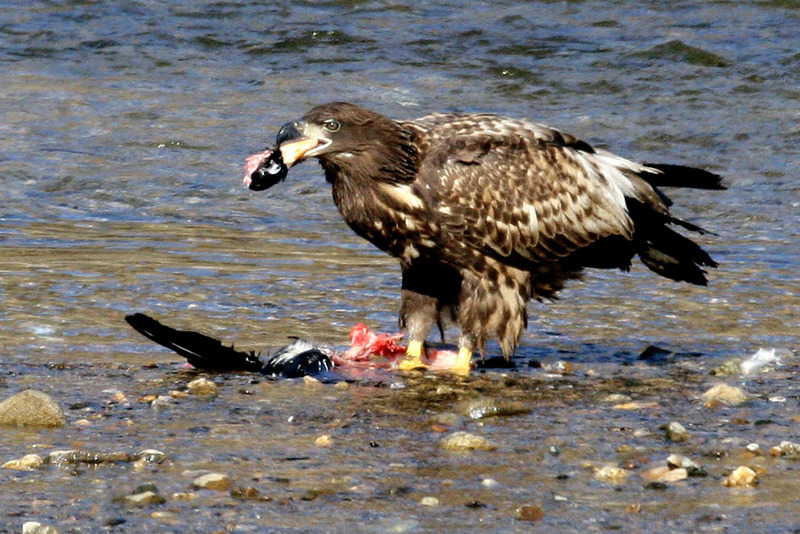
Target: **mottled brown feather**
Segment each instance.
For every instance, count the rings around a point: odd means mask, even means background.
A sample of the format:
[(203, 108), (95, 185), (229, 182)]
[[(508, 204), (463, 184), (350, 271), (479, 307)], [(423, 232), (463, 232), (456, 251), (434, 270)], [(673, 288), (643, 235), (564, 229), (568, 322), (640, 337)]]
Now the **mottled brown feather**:
[(431, 208), (434, 217), (453, 238), (478, 249), (489, 248), (504, 257), (514, 253), (533, 262), (557, 260), (577, 249), (608, 235), (633, 236), (633, 225), (621, 196), (614, 198), (608, 192), (609, 185), (590, 172), (593, 153), (572, 148), (576, 140), (539, 124), (504, 119), (490, 115), (459, 116), (449, 115), (433, 115), (408, 123), (418, 131), (424, 150), (417, 181), (431, 188), (436, 193)]

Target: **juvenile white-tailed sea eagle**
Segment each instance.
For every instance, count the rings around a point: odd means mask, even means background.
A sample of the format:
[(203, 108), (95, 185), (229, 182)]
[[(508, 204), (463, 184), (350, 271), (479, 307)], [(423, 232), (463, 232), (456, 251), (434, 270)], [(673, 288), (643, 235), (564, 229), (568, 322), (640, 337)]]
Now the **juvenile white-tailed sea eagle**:
[(348, 103), (328, 103), (312, 109), (301, 119), (284, 125), (277, 136), (278, 152), (266, 151), (249, 158), (245, 183), (260, 190), (281, 180), (290, 166), (316, 156), (332, 186), (333, 200), (347, 223), (356, 233), (399, 260), (402, 270), (401, 326), (407, 330), (409, 345), (401, 369), (424, 367), (425, 341), (433, 327), (452, 320), (460, 325), (459, 351), (452, 373), (468, 375), (474, 348), (483, 352), (488, 339), (497, 338), (505, 358), (511, 357), (527, 324), (527, 300), (553, 299), (567, 280), (577, 278), (585, 267), (629, 269), (634, 255), (655, 273), (674, 280), (706, 285), (705, 268), (718, 265), (696, 243), (676, 232), (674, 226), (701, 233), (701, 228), (670, 215), (670, 201), (657, 187), (722, 188), (719, 175), (691, 167), (635, 163), (542, 124), (487, 114), (434, 114), (410, 121), (397, 121)]

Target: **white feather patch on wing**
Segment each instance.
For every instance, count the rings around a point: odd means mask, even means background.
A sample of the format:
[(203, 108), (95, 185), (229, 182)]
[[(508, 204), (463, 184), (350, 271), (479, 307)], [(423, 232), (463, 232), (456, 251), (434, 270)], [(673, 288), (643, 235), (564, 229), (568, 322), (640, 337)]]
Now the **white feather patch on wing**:
[(539, 223), (536, 211), (535, 206), (525, 201), (522, 205), (522, 210), (528, 214), (529, 221), (528, 232), (529, 230), (530, 247), (537, 246), (539, 239)]
[(645, 167), (605, 151), (601, 151), (595, 154), (587, 153), (582, 153), (577, 156), (577, 160), (580, 161), (586, 172), (598, 186), (597, 191), (610, 200), (607, 204), (598, 206), (624, 233), (629, 239), (632, 235), (633, 224), (628, 212), (626, 198), (639, 198), (635, 184), (627, 173), (636, 172)]
[(422, 200), (419, 196), (415, 195), (411, 187), (406, 184), (399, 184), (381, 183), (380, 188), (390, 197), (399, 203), (415, 209), (422, 209), (424, 205)]

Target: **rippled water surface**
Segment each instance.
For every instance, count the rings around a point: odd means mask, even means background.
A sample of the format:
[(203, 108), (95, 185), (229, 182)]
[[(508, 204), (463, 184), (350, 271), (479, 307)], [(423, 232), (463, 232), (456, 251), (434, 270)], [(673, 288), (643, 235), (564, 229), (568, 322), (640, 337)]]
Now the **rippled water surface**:
[[(68, 409), (68, 426), (47, 432), (4, 429), (0, 438), (0, 462), (36, 451), (77, 448), (105, 451), (156, 448), (168, 453), (170, 464), (138, 470), (129, 464), (73, 469), (47, 466), (30, 473), (2, 470), (1, 532), (20, 532), (22, 522), (35, 519), (65, 532), (470, 531), (519, 531), (532, 526), (514, 516), (519, 505), (540, 505), (545, 515), (534, 525), (545, 531), (717, 531), (782, 532), (797, 527), (797, 460), (742, 457), (745, 445), (798, 441), (797, 365), (791, 358), (778, 370), (751, 379), (728, 378), (754, 397), (744, 407), (708, 409), (699, 396), (718, 380), (709, 371), (729, 359), (747, 357), (761, 347), (798, 351), (800, 281), (800, 57), (797, 46), (800, 6), (793, 1), (644, 3), (622, 2), (271, 2), (31, 2), (0, 4), (0, 348), (0, 398), (31, 387), (48, 392)], [(674, 191), (675, 213), (717, 233), (698, 238), (720, 264), (705, 288), (682, 286), (657, 277), (638, 264), (631, 273), (594, 272), (568, 288), (556, 304), (531, 304), (532, 323), (510, 372), (490, 371), (459, 383), (444, 377), (371, 377), (342, 389), (235, 374), (209, 375), (222, 390), (214, 401), (178, 398), (169, 410), (153, 410), (146, 397), (180, 389), (199, 374), (180, 369), (179, 358), (130, 331), (122, 317), (134, 310), (259, 351), (279, 347), (292, 335), (344, 346), (350, 325), (362, 321), (383, 332), (395, 329), (399, 281), (398, 265), (356, 237), (341, 221), (316, 163), (294, 168), (287, 181), (263, 194), (246, 191), (239, 182), (244, 158), (273, 142), (278, 127), (320, 102), (349, 100), (400, 119), (439, 111), (485, 111), (535, 119), (637, 160), (698, 165), (726, 176), (727, 192)], [(710, 476), (658, 489), (647, 488), (636, 468), (679, 451), (704, 464)], [(257, 487), (265, 499), (247, 500), (201, 491), (189, 502), (173, 495), (191, 491), (192, 474), (206, 469), (228, 473), (239, 485)], [(449, 415), (460, 401), (481, 396), (520, 400), (530, 412), (478, 422)], [(499, 449), (462, 455), (438, 450), (442, 430), (465, 430), (494, 439)], [(144, 509), (125, 509), (110, 497), (154, 482), (168, 502)], [(726, 489), (720, 482), (732, 468), (750, 462), (765, 469), (757, 489)], [(615, 486), (592, 477), (593, 465), (633, 462), (628, 482)], [(668, 443), (659, 428), (678, 419), (693, 433), (687, 443)], [(648, 404), (637, 410), (619, 410), (603, 400), (615, 392)], [(651, 343), (678, 353), (663, 363), (637, 359)], [(314, 439), (332, 434), (334, 447), (315, 447)], [(435, 496), (439, 506), (420, 506), (424, 496)], [(548, 373), (566, 362), (572, 374)]]

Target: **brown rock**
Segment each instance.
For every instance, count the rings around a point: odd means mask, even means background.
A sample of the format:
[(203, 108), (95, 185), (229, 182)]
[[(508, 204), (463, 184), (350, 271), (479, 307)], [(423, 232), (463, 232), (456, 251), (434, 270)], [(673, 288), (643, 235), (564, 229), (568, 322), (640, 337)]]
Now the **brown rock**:
[(593, 471), (595, 479), (602, 482), (606, 482), (614, 484), (621, 484), (627, 481), (627, 471), (621, 467), (615, 466), (604, 466), (600, 467), (596, 467)]
[(663, 476), (670, 471), (670, 466), (658, 466), (642, 471), (640, 474), (642, 478), (649, 482), (654, 482), (659, 480)]
[(443, 438), (439, 444), (440, 448), (452, 451), (471, 451), (476, 450), (489, 451), (494, 450), (498, 447), (487, 438), (466, 432), (455, 432)]
[(479, 419), (496, 416), (510, 416), (530, 413), (531, 409), (521, 402), (499, 398), (487, 397), (480, 397), (459, 403), (456, 407), (456, 411), (463, 416), (473, 419)]
[(723, 481), (723, 485), (729, 487), (752, 487), (758, 484), (758, 478), (756, 472), (752, 469), (746, 466), (740, 466), (728, 475)]
[(263, 497), (258, 489), (254, 487), (250, 486), (236, 486), (232, 487), (230, 493), (232, 497), (243, 500), (270, 500)]
[(543, 518), (545, 514), (539, 505), (524, 505), (517, 508), (516, 513), (516, 519), (524, 521), (537, 521)]
[(626, 506), (625, 511), (629, 514), (636, 514), (641, 513), (642, 509), (642, 507), (640, 503), (632, 503), (627, 505)]
[(43, 461), (42, 457), (36, 454), (28, 454), (21, 458), (9, 461), (3, 464), (2, 468), (8, 469), (29, 471), (37, 468), (42, 465)]
[(25, 390), (11, 397), (0, 403), (0, 426), (17, 426), (60, 427), (66, 423), (66, 418), (60, 405), (47, 394), (36, 390)]
[(317, 379), (311, 376), (307, 375), (303, 377), (303, 382), (304, 386), (311, 387), (317, 387), (322, 385), (322, 383)]
[(724, 384), (718, 384), (702, 394), (707, 407), (714, 407), (715, 404), (720, 403), (728, 405), (737, 405), (746, 401), (748, 397), (742, 389)]
[(318, 447), (329, 448), (333, 446), (333, 438), (329, 435), (325, 434), (320, 436), (316, 438), (314, 444)]
[(143, 507), (152, 504), (162, 504), (167, 501), (164, 497), (153, 491), (148, 490), (142, 492), (126, 496), (121, 499), (121, 502), (130, 506)]
[(227, 491), (231, 486), (231, 481), (229, 477), (223, 474), (215, 473), (209, 473), (198, 477), (193, 480), (192, 486), (199, 489), (207, 489), (217, 491)]
[(676, 482), (688, 478), (688, 473), (687, 469), (683, 468), (677, 468), (675, 469), (670, 469), (655, 480), (655, 482), (660, 482), (667, 483)]
[(59, 465), (74, 464), (94, 464), (124, 462), (130, 462), (131, 458), (129, 454), (125, 452), (101, 452), (81, 450), (60, 450), (58, 451), (52, 451), (49, 455), (49, 459), (50, 463)]
[(781, 445), (775, 446), (770, 448), (770, 455), (774, 457), (783, 457), (796, 458), (800, 457), (800, 444), (795, 443), (788, 441), (784, 441), (779, 444)]
[(214, 382), (206, 378), (201, 377), (188, 383), (187, 386), (187, 390), (190, 395), (201, 396), (217, 396), (219, 393), (219, 388)]
[(665, 432), (667, 439), (673, 442), (682, 442), (686, 440), (691, 436), (684, 426), (677, 422), (674, 421), (669, 423), (666, 427)]
[(629, 401), (631, 402), (626, 402), (612, 406), (613, 409), (631, 411), (635, 410), (652, 409), (659, 407), (658, 403), (654, 402), (636, 401)]
[(435, 507), (439, 506), (439, 499), (433, 496), (424, 496), (420, 501), (420, 505), (430, 507)]
[(22, 534), (59, 534), (59, 531), (53, 527), (36, 522), (32, 521), (28, 521), (22, 525)]

